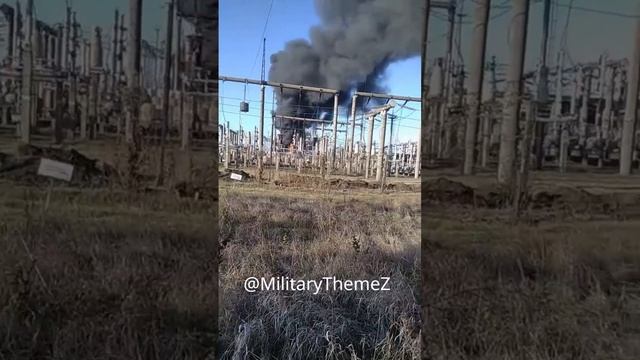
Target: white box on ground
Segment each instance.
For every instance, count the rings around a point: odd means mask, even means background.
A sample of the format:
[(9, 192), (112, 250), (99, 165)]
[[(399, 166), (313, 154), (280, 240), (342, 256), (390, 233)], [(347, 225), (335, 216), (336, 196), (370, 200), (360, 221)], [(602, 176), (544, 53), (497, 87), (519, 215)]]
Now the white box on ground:
[(243, 180), (243, 176), (240, 174), (235, 173), (231, 173), (230, 176), (231, 179), (234, 180), (241, 181)]
[(45, 176), (69, 182), (72, 178), (74, 168), (73, 165), (53, 160), (42, 158), (38, 170), (38, 175)]

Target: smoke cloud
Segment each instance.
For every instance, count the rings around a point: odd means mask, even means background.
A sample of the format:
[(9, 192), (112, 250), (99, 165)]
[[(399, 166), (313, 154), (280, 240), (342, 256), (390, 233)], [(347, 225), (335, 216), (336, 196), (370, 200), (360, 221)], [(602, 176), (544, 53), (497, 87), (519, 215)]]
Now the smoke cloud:
[[(310, 29), (310, 42), (303, 39), (299, 39), (288, 42), (283, 50), (272, 55), (269, 76), (270, 81), (321, 87), (340, 90), (339, 98), (342, 105), (350, 102), (350, 94), (354, 91), (384, 92), (384, 73), (390, 63), (420, 55), (424, 16), (425, 1), (419, 0), (315, 0), (316, 10), (321, 20), (321, 24)], [(333, 99), (331, 95), (293, 90), (277, 90), (277, 114), (304, 117), (320, 117), (313, 111), (319, 107), (333, 106)], [(276, 127), (281, 130), (283, 145), (289, 145), (296, 130), (303, 129), (306, 124), (296, 121), (276, 120)], [(324, 119), (331, 119), (333, 115), (329, 110)]]

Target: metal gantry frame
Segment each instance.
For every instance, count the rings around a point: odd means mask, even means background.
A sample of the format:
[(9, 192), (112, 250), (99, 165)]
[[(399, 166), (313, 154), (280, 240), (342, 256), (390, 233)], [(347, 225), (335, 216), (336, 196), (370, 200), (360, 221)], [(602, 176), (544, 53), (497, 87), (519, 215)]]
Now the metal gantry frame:
[[(422, 98), (414, 97), (354, 91), (352, 98), (350, 121), (342, 122), (338, 121), (339, 113), (339, 90), (326, 88), (244, 78), (239, 77), (219, 76), (219, 81), (224, 82), (228, 81), (237, 83), (258, 85), (261, 87), (260, 116), (258, 131), (263, 134), (264, 124), (264, 87), (269, 86), (275, 88), (314, 92), (333, 95), (333, 119), (329, 124), (326, 120), (274, 114), (274, 118), (316, 123), (322, 124), (322, 136), (324, 140), (325, 125), (332, 124), (332, 134), (330, 142), (328, 172), (336, 171), (337, 143), (338, 125), (346, 125), (345, 135), (344, 158), (346, 158), (346, 174), (351, 176), (355, 154), (354, 146), (356, 115), (356, 102), (359, 97), (376, 98), (380, 99), (420, 102)], [(383, 125), (381, 129), (381, 147), (378, 160), (378, 174), (382, 173), (382, 163), (384, 159), (384, 139), (386, 128), (386, 114), (383, 120)], [(258, 172), (262, 173), (262, 159), (265, 155), (261, 144), (259, 144), (258, 155)], [(419, 156), (416, 156), (416, 178), (419, 171)], [(370, 158), (368, 159), (365, 172), (368, 178)], [(369, 151), (367, 156), (370, 156), (372, 140), (367, 144)], [(319, 149), (325, 149), (327, 144), (323, 141)], [(375, 118), (375, 114), (369, 117)], [(259, 140), (262, 142), (262, 134)], [(228, 156), (224, 155), (226, 161)]]

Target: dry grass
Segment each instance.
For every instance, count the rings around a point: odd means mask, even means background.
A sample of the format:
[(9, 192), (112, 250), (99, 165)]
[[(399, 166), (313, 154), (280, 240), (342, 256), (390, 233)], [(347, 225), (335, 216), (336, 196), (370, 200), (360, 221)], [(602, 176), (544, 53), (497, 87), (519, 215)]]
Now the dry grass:
[[(221, 189), (220, 235), (222, 260), (220, 266), (221, 314), (221, 346), (223, 359), (414, 359), (419, 357), (419, 341), (420, 317), (418, 293), (420, 281), (420, 259), (418, 251), (420, 242), (420, 214), (417, 194), (399, 196), (364, 193), (354, 194), (250, 188), (227, 186)], [(272, 291), (248, 293), (243, 290), (243, 279), (252, 276), (260, 277), (283, 276), (298, 279), (318, 279), (333, 275), (342, 279), (373, 279), (390, 275), (392, 292), (322, 292), (317, 295), (300, 292)]]
[(0, 359), (198, 359), (213, 358), (216, 338), (216, 245), (211, 236), (215, 206), (204, 202), (178, 201), (174, 196), (133, 194), (104, 190), (81, 191), (70, 189), (54, 189), (49, 206), (45, 212), (45, 191), (0, 182)]
[(460, 207), (453, 209), (429, 205), (424, 217), (425, 241), (423, 281), (426, 287), (424, 337), (424, 357), (434, 359), (640, 359), (640, 246), (639, 240), (640, 221), (590, 220), (560, 216), (535, 224), (528, 223), (508, 224), (503, 221), (511, 217), (499, 210), (483, 210)]

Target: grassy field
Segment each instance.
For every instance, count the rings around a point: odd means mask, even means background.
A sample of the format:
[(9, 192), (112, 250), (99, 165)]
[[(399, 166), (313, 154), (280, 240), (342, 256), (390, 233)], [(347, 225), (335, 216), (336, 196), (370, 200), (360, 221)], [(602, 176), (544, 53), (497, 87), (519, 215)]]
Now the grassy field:
[[(13, 182), (0, 180), (0, 331), (0, 359), (215, 359), (217, 333), (217, 249), (215, 219), (218, 213), (215, 198), (205, 197), (198, 200), (179, 197), (174, 191), (132, 192), (120, 190), (121, 181), (102, 188), (74, 188), (55, 185), (48, 196), (48, 186), (27, 186), (19, 180)], [(120, 150), (112, 140), (98, 140), (91, 143), (66, 145), (90, 157), (100, 159), (120, 168), (126, 165)], [(0, 150), (12, 154), (18, 150), (15, 141), (7, 137)], [(155, 168), (148, 155), (142, 154), (147, 165), (138, 170), (145, 175), (152, 175)], [(198, 165), (211, 162), (203, 152)], [(175, 181), (170, 173), (168, 186)]]
[[(223, 359), (418, 359), (420, 350), (419, 335), (421, 321), (419, 304), (420, 268), (420, 223), (419, 194), (415, 192), (381, 194), (377, 191), (357, 190), (335, 191), (301, 186), (294, 188), (269, 185), (233, 184), (221, 183), (220, 238), (222, 248), (220, 270), (221, 311), (220, 318), (221, 333), (220, 344)], [(296, 279), (320, 279), (326, 276), (356, 280), (390, 276), (391, 291), (337, 292), (321, 292), (316, 295), (305, 292), (270, 291), (250, 293), (243, 291), (243, 280), (251, 276), (259, 277), (286, 276)]]
[[(426, 203), (423, 223), (425, 251), (423, 281), (426, 287), (424, 333), (424, 356), (434, 359), (640, 359), (640, 265), (640, 219), (634, 200), (638, 192), (630, 193), (634, 179), (616, 180), (609, 175), (573, 174), (560, 180), (556, 174), (536, 174), (533, 182), (534, 188), (553, 184), (590, 190), (594, 194), (606, 195), (606, 199), (624, 199), (626, 203), (614, 211), (603, 213), (575, 210), (583, 208), (578, 204), (562, 208), (530, 209), (525, 211), (521, 220), (514, 223), (511, 211), (460, 204)], [(476, 178), (450, 177), (473, 187), (487, 185), (491, 180), (481, 176)], [(428, 181), (432, 181), (438, 176), (430, 176)]]
[(47, 210), (45, 191), (1, 182), (0, 194), (0, 294), (0, 359), (198, 359), (213, 358), (216, 335), (216, 255), (215, 243), (210, 235), (212, 214), (210, 205), (168, 197), (128, 194), (109, 191), (57, 189), (52, 192)]

